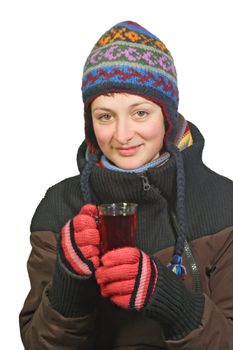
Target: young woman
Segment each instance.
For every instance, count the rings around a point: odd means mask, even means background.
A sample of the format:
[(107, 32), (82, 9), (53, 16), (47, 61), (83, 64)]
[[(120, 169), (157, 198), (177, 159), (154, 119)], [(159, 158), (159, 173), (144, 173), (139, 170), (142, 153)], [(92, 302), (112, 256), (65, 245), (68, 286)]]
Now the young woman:
[[(134, 22), (123, 22), (117, 24), (101, 36), (88, 57), (84, 69), (82, 88), (85, 113), (85, 140), (79, 149), (77, 159), (80, 175), (66, 179), (49, 189), (37, 209), (31, 223), (31, 237), (32, 251), (28, 261), (31, 289), (20, 315), (21, 334), (25, 349), (89, 350), (100, 349), (116, 350), (131, 349), (200, 349), (223, 350), (232, 349), (233, 339), (233, 189), (232, 182), (208, 169), (202, 162), (204, 139), (197, 127), (186, 120), (178, 111), (178, 92), (175, 66), (170, 52), (158, 38)], [(100, 237), (95, 219), (98, 203), (133, 202), (138, 204), (137, 217), (136, 247), (125, 247), (112, 250), (101, 256), (99, 249)]]

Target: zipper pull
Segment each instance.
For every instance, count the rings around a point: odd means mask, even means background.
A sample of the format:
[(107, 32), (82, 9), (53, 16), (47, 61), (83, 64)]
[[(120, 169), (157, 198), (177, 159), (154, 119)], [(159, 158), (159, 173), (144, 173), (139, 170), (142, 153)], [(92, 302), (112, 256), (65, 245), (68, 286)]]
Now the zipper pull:
[(140, 175), (142, 179), (143, 185), (144, 192), (145, 191), (149, 191), (151, 188), (151, 186), (149, 182), (148, 178), (145, 174), (141, 174), (143, 175)]

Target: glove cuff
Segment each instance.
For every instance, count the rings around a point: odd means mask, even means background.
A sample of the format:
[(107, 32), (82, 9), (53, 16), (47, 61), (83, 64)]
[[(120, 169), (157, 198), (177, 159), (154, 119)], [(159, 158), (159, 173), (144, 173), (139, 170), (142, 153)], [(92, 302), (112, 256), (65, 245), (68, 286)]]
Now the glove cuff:
[(79, 276), (74, 272), (72, 272), (72, 268), (68, 268), (63, 260), (62, 254), (58, 252), (57, 257), (55, 268), (53, 276), (52, 287), (48, 291), (48, 296), (51, 306), (57, 311), (65, 317), (78, 317), (86, 315), (91, 313), (95, 311), (96, 306), (99, 294), (99, 288), (93, 276), (89, 277), (83, 276)]
[(138, 310), (146, 306), (149, 302), (154, 292), (157, 280), (158, 274), (157, 268), (154, 262), (148, 255), (141, 251), (140, 252), (139, 263), (137, 276), (135, 282), (134, 288), (131, 296), (129, 304), (129, 308), (134, 308)]
[(182, 280), (160, 262), (158, 258), (154, 257), (158, 271), (158, 278), (153, 296), (149, 304), (144, 309), (145, 314), (152, 318), (154, 318), (160, 322), (162, 326), (165, 338), (168, 339), (175, 340), (183, 338), (193, 330), (197, 328), (201, 323), (204, 307), (204, 295), (200, 293), (196, 293), (187, 289)]

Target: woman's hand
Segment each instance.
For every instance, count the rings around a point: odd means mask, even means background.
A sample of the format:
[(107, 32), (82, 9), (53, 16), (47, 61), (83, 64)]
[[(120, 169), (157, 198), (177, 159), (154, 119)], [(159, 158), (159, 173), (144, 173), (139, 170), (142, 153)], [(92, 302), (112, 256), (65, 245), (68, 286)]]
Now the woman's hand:
[(139, 310), (146, 306), (150, 301), (155, 289), (158, 276), (158, 271), (155, 263), (153, 259), (139, 249), (131, 247), (124, 247), (108, 252), (101, 258), (102, 266), (97, 269), (95, 274), (97, 282), (100, 286), (101, 293), (103, 297), (109, 297), (112, 302), (123, 308), (133, 308)]
[(100, 237), (96, 222), (97, 209), (96, 205), (88, 204), (81, 208), (80, 213), (71, 220), (66, 223), (62, 229), (61, 234), (62, 236), (61, 241), (61, 245), (64, 255), (65, 259), (78, 275), (83, 276), (90, 276), (95, 270), (99, 265), (99, 249)]

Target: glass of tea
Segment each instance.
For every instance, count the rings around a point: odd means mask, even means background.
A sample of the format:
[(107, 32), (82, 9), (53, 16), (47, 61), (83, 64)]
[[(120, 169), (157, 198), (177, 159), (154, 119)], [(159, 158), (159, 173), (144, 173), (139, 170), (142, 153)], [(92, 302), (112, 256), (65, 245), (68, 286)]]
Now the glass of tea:
[(103, 254), (110, 250), (122, 247), (129, 246), (136, 246), (136, 216), (137, 204), (133, 203), (120, 203), (102, 204), (98, 206), (98, 223), (100, 232), (101, 240), (101, 253)]

